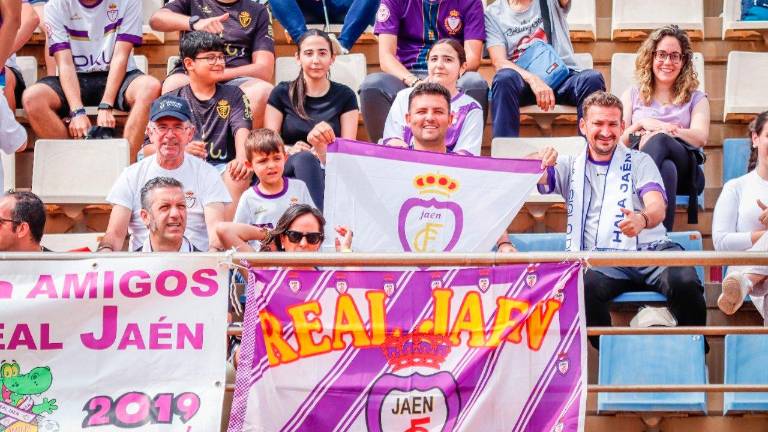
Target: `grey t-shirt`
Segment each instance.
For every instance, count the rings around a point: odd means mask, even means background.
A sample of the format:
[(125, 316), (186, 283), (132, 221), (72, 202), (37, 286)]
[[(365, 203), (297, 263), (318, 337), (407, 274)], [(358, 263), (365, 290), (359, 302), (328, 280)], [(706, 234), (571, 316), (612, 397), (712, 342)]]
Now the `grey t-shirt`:
[(539, 0), (532, 0), (530, 7), (524, 11), (514, 11), (507, 0), (497, 0), (487, 7), (485, 13), (486, 47), (502, 46), (506, 48), (508, 60), (515, 61), (524, 50), (534, 41), (538, 39), (551, 43), (553, 47), (569, 68), (576, 70), (581, 69), (575, 61), (573, 48), (570, 41), (566, 18), (570, 5), (566, 8), (561, 7), (558, 0), (547, 0), (550, 11), (550, 20), (552, 24), (552, 41), (548, 41), (544, 32)]
[[(597, 236), (600, 215), (602, 208), (606, 174), (608, 170), (608, 163), (596, 162), (588, 160), (585, 172), (584, 210), (586, 215), (583, 227), (584, 233), (582, 245), (582, 250), (592, 250)], [(635, 211), (643, 210), (644, 206), (642, 199), (645, 194), (651, 191), (661, 192), (666, 200), (666, 194), (663, 187), (661, 176), (653, 160), (647, 154), (632, 150), (632, 173), (633, 207)], [(548, 172), (555, 175), (549, 179), (549, 185), (538, 185), (539, 193), (557, 193), (566, 198), (569, 192), (571, 169), (576, 160), (576, 156), (561, 155), (557, 158), (557, 163), (553, 169)], [(662, 223), (653, 228), (643, 230), (638, 238), (640, 245), (645, 244), (662, 239), (666, 237), (666, 230)]]

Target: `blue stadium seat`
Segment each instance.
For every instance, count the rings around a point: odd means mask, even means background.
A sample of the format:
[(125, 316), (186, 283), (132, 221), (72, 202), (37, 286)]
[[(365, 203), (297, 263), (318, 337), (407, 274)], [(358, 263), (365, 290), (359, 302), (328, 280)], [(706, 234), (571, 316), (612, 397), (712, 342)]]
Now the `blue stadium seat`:
[[(703, 242), (701, 233), (697, 231), (682, 231), (678, 232), (668, 232), (668, 237), (673, 241), (679, 244), (687, 251), (703, 251)], [(704, 282), (704, 270), (703, 266), (696, 266), (696, 271), (699, 278), (702, 283)]]
[[(768, 375), (765, 370), (768, 363), (768, 335), (726, 335), (725, 339), (724, 384), (768, 384)], [(768, 393), (753, 393), (742, 392), (738, 393), (724, 393), (724, 415), (730, 411), (745, 412), (768, 411)]]
[(751, 143), (749, 139), (745, 138), (731, 138), (723, 140), (723, 184), (730, 180), (741, 176), (747, 173), (749, 157), (751, 152)]
[(566, 237), (565, 233), (545, 233), (535, 234), (518, 233), (509, 235), (510, 242), (514, 244), (518, 251), (523, 252), (531, 252), (535, 251), (540, 252), (561, 251), (565, 251)]
[[(704, 338), (699, 335), (640, 336), (636, 335), (608, 336), (600, 336), (599, 367), (598, 384), (605, 385), (699, 384), (707, 384), (704, 347)], [(667, 393), (599, 393), (598, 398), (598, 413), (615, 412), (685, 412), (706, 414), (706, 393)]]

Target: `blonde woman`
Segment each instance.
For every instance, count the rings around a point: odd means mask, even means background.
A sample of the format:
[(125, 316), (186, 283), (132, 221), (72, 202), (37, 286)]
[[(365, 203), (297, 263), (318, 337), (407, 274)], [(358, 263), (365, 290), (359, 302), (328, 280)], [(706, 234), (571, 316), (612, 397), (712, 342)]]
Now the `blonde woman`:
[(635, 74), (637, 85), (632, 87), (621, 96), (625, 108), (623, 118), (626, 128), (621, 140), (627, 146), (637, 148), (651, 156), (661, 173), (668, 201), (664, 225), (670, 232), (673, 228), (676, 197), (679, 193), (689, 195), (689, 223), (696, 223), (696, 196), (704, 189), (704, 176), (699, 165), (704, 160), (701, 150), (708, 140), (710, 109), (707, 95), (697, 89), (699, 84), (692, 61), (693, 53), (689, 37), (676, 24), (658, 28), (644, 41), (639, 50), (635, 65)]

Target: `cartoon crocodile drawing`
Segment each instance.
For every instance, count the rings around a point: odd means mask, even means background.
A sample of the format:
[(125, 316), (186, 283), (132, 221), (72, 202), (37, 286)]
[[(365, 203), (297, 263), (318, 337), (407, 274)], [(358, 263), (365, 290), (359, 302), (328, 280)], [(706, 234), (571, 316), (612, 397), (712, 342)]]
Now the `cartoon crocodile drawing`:
[(21, 369), (15, 361), (0, 363), (0, 432), (10, 432), (21, 431), (38, 432), (37, 424), (41, 419), (41, 414), (51, 414), (58, 409), (55, 399), (43, 398), (42, 402), (36, 404), (32, 397), (47, 391), (52, 386), (53, 376), (49, 367), (35, 367), (25, 374), (20, 373)]

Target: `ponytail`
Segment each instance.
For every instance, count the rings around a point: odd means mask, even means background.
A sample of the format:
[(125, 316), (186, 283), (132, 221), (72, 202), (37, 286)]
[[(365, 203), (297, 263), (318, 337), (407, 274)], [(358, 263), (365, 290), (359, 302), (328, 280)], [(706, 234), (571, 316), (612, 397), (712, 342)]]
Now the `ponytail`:
[(306, 84), (304, 78), (303, 70), (300, 67), (299, 73), (297, 78), (289, 84), (289, 99), (294, 110), (303, 120), (310, 120), (310, 119), (305, 110), (304, 106), (306, 94)]

